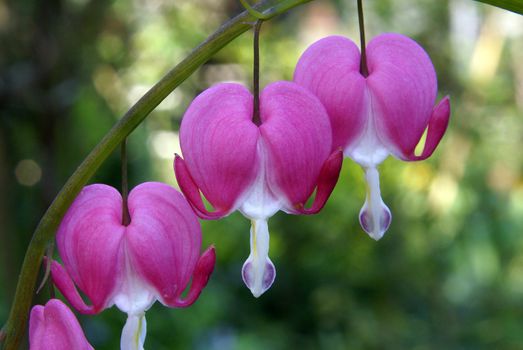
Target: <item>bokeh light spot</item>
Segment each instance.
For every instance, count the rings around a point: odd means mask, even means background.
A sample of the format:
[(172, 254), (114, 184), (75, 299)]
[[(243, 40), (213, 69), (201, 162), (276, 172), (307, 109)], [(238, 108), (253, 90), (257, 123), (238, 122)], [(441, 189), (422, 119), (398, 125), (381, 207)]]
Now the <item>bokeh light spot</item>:
[(32, 186), (39, 182), (41, 178), (42, 171), (39, 165), (33, 160), (30, 159), (20, 160), (15, 169), (15, 175), (17, 180), (21, 185), (28, 186)]
[(159, 158), (166, 159), (174, 159), (174, 153), (181, 154), (181, 150), (179, 142), (179, 136), (177, 132), (167, 131), (156, 131), (151, 134), (149, 138), (148, 143), (153, 154)]

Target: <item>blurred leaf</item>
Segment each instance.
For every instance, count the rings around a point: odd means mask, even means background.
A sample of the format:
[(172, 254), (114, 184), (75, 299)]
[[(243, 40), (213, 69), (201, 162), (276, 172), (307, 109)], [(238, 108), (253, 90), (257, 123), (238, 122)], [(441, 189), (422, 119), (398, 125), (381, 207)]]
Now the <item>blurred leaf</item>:
[(477, 1), (485, 3), (494, 6), (508, 10), (519, 14), (523, 14), (523, 0), (475, 0)]

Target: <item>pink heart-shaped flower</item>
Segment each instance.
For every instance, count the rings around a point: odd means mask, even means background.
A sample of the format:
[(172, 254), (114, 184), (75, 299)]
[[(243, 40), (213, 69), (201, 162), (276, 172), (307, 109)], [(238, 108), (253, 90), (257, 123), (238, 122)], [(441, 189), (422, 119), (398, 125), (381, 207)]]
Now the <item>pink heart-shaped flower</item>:
[[(184, 116), (180, 130), (181, 147), (185, 159), (177, 156), (175, 160), (175, 173), (181, 189), (199, 216), (208, 219), (220, 218), (238, 209), (252, 221), (251, 238), (251, 254), (245, 263), (242, 273), (244, 281), (254, 295), (259, 296), (273, 284), (275, 276), (274, 266), (268, 257), (269, 243), (267, 219), (280, 210), (293, 214), (313, 214), (321, 210), (337, 182), (342, 160), (341, 150), (332, 152), (331, 129), (329, 119), (324, 108), (317, 98), (305, 89), (291, 82), (276, 82), (266, 87), (260, 95), (260, 125), (253, 124), (253, 97), (244, 86), (237, 84), (218, 84), (200, 94), (191, 104)], [(200, 195), (200, 191), (214, 208), (213, 212), (207, 210)], [(310, 208), (303, 207), (316, 188), (315, 200)]]
[[(339, 36), (331, 36), (320, 40), (309, 47), (300, 58), (295, 70), (294, 81), (305, 87), (317, 96), (326, 108), (332, 124), (333, 148), (342, 147), (345, 154), (357, 162), (365, 169), (368, 188), (366, 201), (360, 213), (360, 222), (365, 231), (375, 239), (380, 239), (390, 225), (391, 217), (390, 211), (381, 199), (377, 166), (390, 154), (400, 159), (409, 161), (426, 159), (433, 153), (446, 130), (450, 114), (449, 98), (445, 97), (435, 106), (437, 87), (436, 73), (428, 55), (415, 41), (403, 35), (390, 33), (380, 35), (373, 39), (366, 48), (368, 71), (368, 76), (363, 76), (359, 70), (361, 57), (357, 46), (349, 39)], [(415, 155), (415, 149), (427, 128), (427, 136), (424, 148), (420, 155)]]
[[(210, 247), (200, 256), (201, 230), (196, 216), (181, 194), (166, 184), (150, 182), (138, 186), (129, 193), (128, 205), (131, 222), (126, 226), (122, 224), (122, 199), (118, 191), (108, 185), (96, 184), (85, 187), (68, 210), (58, 230), (57, 237), (58, 250), (65, 267), (54, 261), (51, 266), (52, 277), (57, 287), (74, 307), (82, 313), (95, 314), (115, 304), (122, 311), (129, 315), (128, 325), (141, 326), (135, 332), (145, 332), (144, 312), (157, 300), (169, 307), (185, 307), (191, 305), (199, 296), (214, 268), (215, 258), (214, 248)], [(75, 285), (90, 299), (92, 305), (86, 304), (77, 292)], [(192, 282), (186, 298), (181, 297), (192, 276)], [(131, 337), (135, 333), (127, 331)]]

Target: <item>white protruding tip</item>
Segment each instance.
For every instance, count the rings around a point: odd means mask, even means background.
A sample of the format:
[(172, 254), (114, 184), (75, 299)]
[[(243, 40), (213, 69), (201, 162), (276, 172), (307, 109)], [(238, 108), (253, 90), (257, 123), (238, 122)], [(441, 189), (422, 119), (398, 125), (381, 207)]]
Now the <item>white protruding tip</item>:
[(379, 173), (375, 167), (365, 168), (365, 176), (367, 183), (367, 193), (365, 202), (360, 212), (359, 217), (360, 225), (370, 237), (376, 240), (381, 239), (389, 227), (390, 225), (392, 216), (390, 211), (383, 201), (381, 197), (379, 179)]
[(242, 277), (245, 284), (251, 291), (254, 297), (259, 297), (268, 289), (269, 289), (274, 281), (276, 275), (276, 271), (274, 265), (268, 256), (269, 248), (269, 236), (267, 220), (256, 219), (252, 221), (250, 233), (250, 241), (251, 251), (249, 257), (245, 262), (242, 269)]
[(146, 323), (145, 314), (143, 313), (137, 315), (129, 314), (126, 322), (122, 331), (121, 342), (121, 350), (144, 350), (144, 343), (146, 335)]

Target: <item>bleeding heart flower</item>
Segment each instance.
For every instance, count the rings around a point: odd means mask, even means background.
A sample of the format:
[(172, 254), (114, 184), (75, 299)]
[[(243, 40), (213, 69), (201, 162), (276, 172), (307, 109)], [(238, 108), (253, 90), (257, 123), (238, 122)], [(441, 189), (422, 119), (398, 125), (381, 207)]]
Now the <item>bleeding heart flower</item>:
[[(372, 40), (366, 48), (368, 71), (368, 76), (363, 76), (360, 72), (360, 54), (356, 45), (349, 39), (338, 36), (333, 36), (322, 39), (310, 46), (301, 57), (295, 70), (294, 81), (310, 90), (319, 98), (327, 110), (332, 124), (333, 148), (340, 147), (344, 150), (344, 154), (359, 163), (365, 170), (368, 187), (365, 204), (360, 212), (360, 223), (364, 230), (374, 239), (379, 240), (388, 228), (391, 221), (391, 213), (381, 198), (377, 166), (390, 154), (402, 160), (413, 161), (426, 159), (432, 154), (446, 130), (450, 114), (449, 98), (445, 97), (434, 107), (437, 91), (437, 80), (434, 68), (428, 55), (414, 40), (399, 34), (382, 34)], [(424, 149), (420, 155), (415, 155), (415, 149), (428, 126), (428, 130)]]
[(69, 350), (73, 349), (78, 350), (93, 350), (93, 348), (88, 342), (75, 316), (67, 306), (61, 301), (57, 299), (50, 299), (45, 306), (37, 305), (33, 307), (30, 314), (29, 335), (30, 350)]
[[(115, 304), (122, 311), (129, 315), (122, 333), (121, 349), (143, 349), (146, 328), (144, 312), (157, 300), (168, 307), (186, 307), (194, 303), (207, 283), (215, 263), (214, 246), (207, 249), (200, 257), (201, 231), (198, 219), (180, 193), (166, 184), (150, 182), (138, 186), (129, 194), (128, 205), (131, 221), (128, 226), (122, 225), (122, 199), (118, 191), (108, 185), (96, 184), (85, 187), (67, 212), (58, 230), (57, 245), (64, 267), (54, 261), (51, 267), (52, 277), (57, 287), (77, 310), (86, 314), (95, 314)], [(93, 305), (87, 305), (76, 291), (75, 284), (91, 301)], [(192, 276), (192, 283), (185, 300), (181, 296)]]
[[(321, 210), (337, 182), (343, 157), (340, 149), (331, 154), (331, 130), (328, 116), (318, 99), (304, 88), (289, 82), (276, 82), (266, 87), (260, 97), (260, 111), (261, 123), (258, 127), (253, 121), (253, 96), (244, 86), (237, 84), (219, 84), (205, 91), (194, 100), (184, 115), (180, 130), (181, 147), (185, 159), (175, 156), (175, 173), (181, 189), (199, 216), (206, 219), (221, 218), (237, 210), (251, 220), (250, 242), (251, 252), (242, 269), (243, 280), (256, 298), (271, 286), (275, 278), (275, 267), (268, 257), (269, 239), (267, 220), (279, 210), (292, 214), (314, 214)], [(207, 211), (200, 195), (200, 191), (214, 208), (214, 212)], [(316, 188), (316, 195), (311, 208), (304, 208), (305, 204)]]

